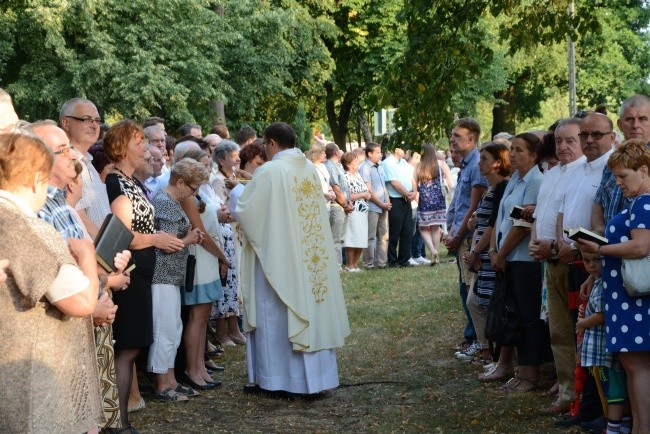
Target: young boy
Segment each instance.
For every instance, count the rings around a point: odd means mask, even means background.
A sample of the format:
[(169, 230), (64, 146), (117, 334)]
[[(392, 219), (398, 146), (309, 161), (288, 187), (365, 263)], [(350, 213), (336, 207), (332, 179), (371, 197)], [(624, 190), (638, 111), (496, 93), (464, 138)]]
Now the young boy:
[(629, 416), (623, 417), (624, 412), (628, 415), (630, 414), (629, 403), (627, 399), (626, 375), (617, 357), (605, 352), (605, 336), (603, 288), (601, 278), (601, 259), (599, 255), (587, 253), (583, 251), (582, 256), (586, 271), (595, 279), (584, 314), (581, 309), (579, 318), (576, 325), (576, 333), (579, 335), (584, 333), (581, 352), (581, 366), (592, 368), (594, 377), (599, 380), (602, 386), (601, 390), (606, 394), (607, 406), (603, 401), (604, 412), (607, 417), (607, 428), (604, 432), (608, 434), (621, 433), (630, 433), (631, 420)]

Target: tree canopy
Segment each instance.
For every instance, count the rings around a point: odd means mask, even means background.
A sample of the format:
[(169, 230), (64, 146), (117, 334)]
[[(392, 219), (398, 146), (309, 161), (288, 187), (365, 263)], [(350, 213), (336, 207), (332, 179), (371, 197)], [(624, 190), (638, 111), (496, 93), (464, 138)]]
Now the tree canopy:
[(308, 146), (309, 126), (326, 130), (340, 146), (346, 144), (351, 130), (365, 128), (367, 114), (385, 107), (395, 107), (396, 139), (414, 146), (441, 136), (456, 116), (472, 115), (490, 107), (493, 131), (516, 131), (517, 125), (540, 116), (546, 101), (562, 96), (567, 84), (566, 40), (569, 35), (576, 43), (578, 105), (585, 109), (602, 103), (615, 110), (622, 99), (636, 92), (648, 93), (650, 62), (649, 5), (643, 0), (576, 0), (574, 13), (568, 13), (569, 0), (464, 0), (444, 2), (436, 0), (170, 0), (162, 3), (149, 0), (6, 0), (0, 4), (0, 85), (12, 95), (22, 119), (55, 118), (63, 101), (78, 96), (92, 99), (107, 119), (130, 117), (139, 120), (152, 115), (164, 117), (173, 131), (185, 122), (197, 122), (208, 128), (223, 115), (232, 129), (247, 123), (261, 131), (268, 122), (279, 120), (300, 123), (302, 147)]

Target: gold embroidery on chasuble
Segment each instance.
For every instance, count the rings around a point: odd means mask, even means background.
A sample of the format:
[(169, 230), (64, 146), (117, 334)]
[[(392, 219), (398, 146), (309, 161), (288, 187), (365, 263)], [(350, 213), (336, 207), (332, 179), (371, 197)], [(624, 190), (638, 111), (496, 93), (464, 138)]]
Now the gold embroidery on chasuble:
[(316, 175), (311, 179), (294, 177), (294, 184), (293, 191), (298, 208), (298, 213), (302, 230), (302, 237), (301, 244), (303, 255), (303, 262), (306, 268), (312, 292), (318, 304), (324, 300), (328, 289), (326, 285), (328, 260), (320, 214), (321, 210), (320, 203), (323, 199), (319, 180)]

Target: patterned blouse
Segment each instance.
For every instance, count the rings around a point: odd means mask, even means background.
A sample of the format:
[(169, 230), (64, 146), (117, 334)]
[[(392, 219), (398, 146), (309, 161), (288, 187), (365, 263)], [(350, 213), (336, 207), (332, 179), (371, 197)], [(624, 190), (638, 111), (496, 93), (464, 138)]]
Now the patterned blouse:
[(106, 178), (106, 187), (110, 204), (120, 195), (125, 195), (131, 203), (133, 211), (131, 230), (143, 234), (155, 234), (154, 217), (154, 208), (145, 196), (141, 188), (131, 179), (120, 173), (109, 173)]
[[(345, 175), (349, 188), (350, 195), (360, 193), (368, 192), (367, 186), (361, 177), (358, 173), (354, 175), (347, 172), (346, 171)], [(353, 202), (354, 211), (363, 212), (368, 212), (369, 208), (367, 201), (364, 199), (358, 199)]]

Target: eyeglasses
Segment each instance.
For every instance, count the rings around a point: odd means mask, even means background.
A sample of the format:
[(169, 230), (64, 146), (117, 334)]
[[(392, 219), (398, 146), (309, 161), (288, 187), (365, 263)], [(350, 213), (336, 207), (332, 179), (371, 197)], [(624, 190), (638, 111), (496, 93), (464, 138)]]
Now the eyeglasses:
[(199, 188), (201, 186), (194, 187), (188, 183), (184, 181), (187, 186), (192, 190), (192, 194), (195, 194)]
[(71, 156), (70, 155), (72, 151), (73, 153), (74, 147), (71, 145), (59, 145), (62, 146), (66, 146), (66, 147), (60, 150), (56, 151), (53, 152), (54, 155), (62, 155), (65, 157)]
[(83, 117), (78, 117), (69, 115), (65, 115), (64, 117), (73, 119), (88, 125), (96, 124), (101, 126), (102, 120), (101, 118)]
[(588, 139), (590, 135), (592, 138), (597, 141), (601, 139), (606, 135), (612, 133), (612, 131), (603, 133), (604, 132), (597, 131), (593, 131), (595, 132), (580, 132), (578, 135), (579, 139), (584, 141)]
[(146, 161), (144, 162), (151, 163), (155, 160), (151, 157), (146, 158), (144, 160)]

